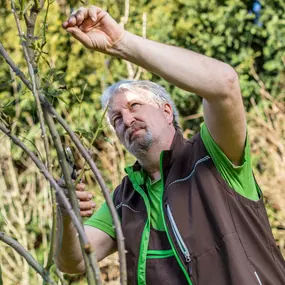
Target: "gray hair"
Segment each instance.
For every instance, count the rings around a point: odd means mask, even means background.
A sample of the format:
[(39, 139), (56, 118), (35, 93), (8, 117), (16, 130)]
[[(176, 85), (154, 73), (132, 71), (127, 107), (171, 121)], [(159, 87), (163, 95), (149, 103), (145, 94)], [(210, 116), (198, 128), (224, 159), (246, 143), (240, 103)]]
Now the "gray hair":
[(129, 80), (122, 80), (108, 87), (103, 93), (101, 97), (101, 103), (104, 110), (110, 99), (118, 92), (128, 90), (137, 93), (141, 92), (143, 90), (150, 92), (146, 95), (146, 99), (151, 99), (155, 102), (161, 107), (165, 102), (171, 105), (173, 112), (173, 124), (176, 130), (180, 128), (178, 121), (179, 121), (179, 115), (176, 107), (168, 92), (160, 85), (150, 81), (144, 80), (135, 81)]

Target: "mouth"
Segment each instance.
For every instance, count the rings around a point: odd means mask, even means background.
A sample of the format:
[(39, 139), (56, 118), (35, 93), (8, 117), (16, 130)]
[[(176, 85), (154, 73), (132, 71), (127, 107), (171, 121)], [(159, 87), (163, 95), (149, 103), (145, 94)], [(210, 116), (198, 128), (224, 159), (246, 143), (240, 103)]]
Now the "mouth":
[(131, 132), (129, 136), (129, 140), (131, 141), (137, 137), (139, 135), (140, 131), (144, 130), (141, 128), (137, 129), (136, 129)]
[(145, 128), (139, 127), (135, 127), (137, 128), (132, 128), (127, 131), (125, 135), (125, 141), (129, 142), (130, 143), (136, 138), (139, 136), (140, 132), (141, 131)]

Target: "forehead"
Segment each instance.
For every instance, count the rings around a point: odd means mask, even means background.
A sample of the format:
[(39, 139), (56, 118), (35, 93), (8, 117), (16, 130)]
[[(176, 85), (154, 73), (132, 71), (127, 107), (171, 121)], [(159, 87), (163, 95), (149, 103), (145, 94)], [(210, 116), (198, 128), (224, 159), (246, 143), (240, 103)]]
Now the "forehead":
[(114, 96), (110, 99), (108, 112), (109, 114), (118, 111), (122, 108), (127, 108), (129, 103), (130, 104), (134, 101), (143, 102), (151, 104), (155, 103), (153, 99), (149, 94), (149, 91), (145, 90), (138, 91), (122, 90), (113, 95)]

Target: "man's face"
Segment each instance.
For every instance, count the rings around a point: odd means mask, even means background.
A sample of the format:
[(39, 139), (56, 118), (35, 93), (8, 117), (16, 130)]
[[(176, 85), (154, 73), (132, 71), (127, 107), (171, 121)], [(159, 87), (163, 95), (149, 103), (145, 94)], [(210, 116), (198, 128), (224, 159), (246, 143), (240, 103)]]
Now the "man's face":
[(111, 100), (109, 106), (108, 114), (110, 121), (116, 132), (117, 136), (123, 145), (132, 153), (136, 156), (137, 155), (147, 152), (153, 144), (154, 144), (162, 137), (164, 128), (169, 126), (168, 118), (164, 111), (164, 107), (161, 107), (150, 98), (148, 98), (147, 93), (149, 91), (144, 91), (140, 94), (130, 91), (122, 91), (122, 92), (115, 94)]

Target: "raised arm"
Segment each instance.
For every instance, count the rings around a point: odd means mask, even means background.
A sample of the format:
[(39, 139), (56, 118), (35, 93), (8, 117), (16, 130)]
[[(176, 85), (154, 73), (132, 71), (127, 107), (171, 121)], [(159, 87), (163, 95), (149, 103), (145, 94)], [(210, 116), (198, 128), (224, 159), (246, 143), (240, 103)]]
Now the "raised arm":
[(135, 35), (123, 30), (121, 26), (114, 21), (108, 13), (97, 7), (92, 6), (89, 9), (81, 8), (64, 23), (63, 27), (88, 48), (122, 58), (138, 65), (162, 77), (169, 82), (187, 91), (195, 93), (203, 98), (204, 115), (207, 126), (213, 138), (230, 160), (235, 164), (239, 164), (243, 153), (246, 134), (246, 125), (245, 116), (239, 84), (238, 77), (234, 69), (227, 64), (200, 54), (188, 50), (151, 41)]

